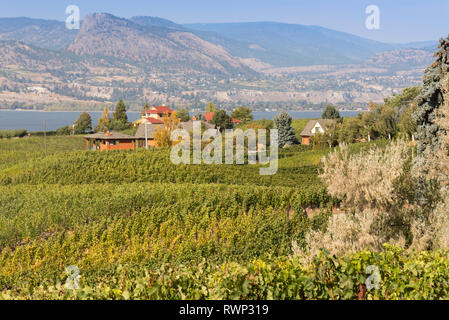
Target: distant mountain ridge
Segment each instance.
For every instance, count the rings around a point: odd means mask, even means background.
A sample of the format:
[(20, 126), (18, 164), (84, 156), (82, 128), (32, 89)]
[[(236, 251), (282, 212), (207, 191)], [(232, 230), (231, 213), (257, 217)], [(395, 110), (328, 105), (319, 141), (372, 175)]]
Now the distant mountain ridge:
[[(227, 23), (185, 24), (184, 27), (198, 31), (209, 32), (209, 36), (205, 35), (207, 40), (225, 47), (231, 54), (246, 58), (255, 58), (277, 67), (285, 67), (307, 65), (332, 64), (344, 64), (361, 63), (372, 56), (380, 52), (409, 47), (407, 44), (389, 44), (367, 39), (350, 34), (317, 26), (310, 26), (273, 22), (248, 22), (246, 23)], [(233, 40), (235, 42), (225, 42), (222, 37)], [(424, 44), (430, 46), (430, 41)], [(236, 40), (239, 44), (235, 45)]]
[(227, 45), (227, 43), (213, 37), (207, 37), (209, 41), (223, 45), (231, 54), (245, 58), (255, 58), (277, 67), (283, 67), (324, 64), (339, 64), (360, 63), (371, 56), (378, 52), (393, 49), (392, 45), (380, 43), (340, 32), (320, 27), (306, 26), (272, 22), (251, 22), (247, 23), (194, 24), (183, 25), (187, 28), (201, 31), (212, 32), (245, 45)]
[[(275, 67), (285, 67), (311, 65), (362, 63), (380, 52), (407, 48), (433, 50), (437, 46), (437, 41), (418, 42), (407, 44), (388, 44), (367, 39), (346, 33), (317, 26), (310, 26), (273, 22), (190, 24), (181, 25), (169, 20), (157, 17), (139, 16), (126, 19), (107, 14), (93, 14), (85, 18), (90, 25), (93, 18), (103, 16), (103, 20), (98, 20), (96, 24), (109, 23), (101, 28), (110, 28), (109, 33), (118, 31), (116, 24), (126, 27), (128, 32), (134, 32), (141, 26), (140, 32), (155, 35), (155, 37), (146, 36), (148, 42), (153, 42), (139, 48), (132, 45), (137, 51), (161, 46), (160, 52), (166, 50), (165, 45), (170, 44), (172, 48), (179, 47), (180, 41), (185, 48), (190, 41), (193, 47), (200, 51), (196, 61), (204, 54), (199, 48), (209, 47), (205, 51), (220, 52), (218, 60), (223, 59), (227, 62), (221, 67), (217, 65), (212, 68), (223, 70), (230, 66), (229, 72), (243, 72), (247, 66), (242, 66), (238, 59), (255, 59)], [(96, 54), (91, 46), (92, 42), (88, 41), (84, 49), (77, 34), (91, 29), (67, 30), (64, 22), (49, 20), (25, 18), (0, 18), (0, 40), (17, 40), (47, 49), (58, 50), (68, 49), (73, 52)], [(129, 55), (131, 48), (123, 48), (123, 57), (139, 59), (147, 63), (149, 57), (154, 58), (159, 56), (142, 52)], [(123, 47), (126, 42), (115, 34), (108, 44), (120, 42)], [(173, 39), (176, 31), (178, 37), (184, 32), (182, 41)], [(160, 40), (170, 34), (164, 46)], [(105, 48), (97, 48), (100, 54), (104, 54)], [(176, 64), (190, 63), (189, 58)], [(114, 51), (113, 56), (117, 57), (120, 53)], [(123, 38), (127, 37), (126, 33), (120, 32)], [(184, 53), (175, 55), (180, 58)]]
[(226, 73), (252, 73), (250, 69), (220, 47), (204, 40), (189, 32), (166, 27), (160, 25), (142, 25), (127, 19), (119, 18), (109, 14), (89, 14), (83, 21), (81, 29), (71, 45), (66, 49), (79, 55), (95, 55), (110, 56), (144, 63), (152, 67), (169, 71), (184, 70), (188, 72)]
[(52, 20), (36, 19), (22, 17), (20, 18), (0, 18), (0, 40), (11, 40), (20, 41), (47, 49), (60, 50), (67, 48), (74, 40), (79, 30), (68, 30), (64, 22)]

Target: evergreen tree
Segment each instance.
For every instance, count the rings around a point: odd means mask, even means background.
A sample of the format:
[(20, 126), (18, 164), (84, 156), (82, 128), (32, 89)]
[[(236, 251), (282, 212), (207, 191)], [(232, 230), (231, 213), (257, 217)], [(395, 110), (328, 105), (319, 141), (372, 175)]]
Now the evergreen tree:
[(79, 116), (79, 117), (77, 121), (74, 124), (74, 133), (77, 134), (84, 134), (89, 132), (92, 131), (92, 121), (91, 117), (88, 113), (84, 112)]
[(114, 113), (112, 122), (111, 123), (110, 128), (114, 130), (123, 130), (128, 128), (129, 127), (127, 115), (126, 110), (126, 106), (123, 100), (120, 100), (117, 105), (116, 109)]
[(292, 120), (291, 116), (285, 111), (281, 111), (279, 115), (274, 118), (275, 127), (278, 131), (279, 139), (279, 147), (283, 147), (286, 145), (290, 145), (299, 144), (293, 127), (291, 126)]
[(328, 104), (325, 108), (322, 114), (321, 118), (324, 119), (340, 119), (340, 114), (336, 108), (330, 104)]
[(443, 81), (449, 72), (449, 37), (445, 39), (440, 39), (439, 48), (435, 55), (436, 58), (432, 65), (426, 69), (423, 81), (423, 85), (417, 101), (418, 105), (417, 111), (414, 113), (413, 117), (418, 126), (418, 153), (424, 156), (420, 160), (425, 162), (424, 158), (426, 154), (431, 154), (437, 149), (440, 144), (439, 137), (439, 132), (443, 130), (434, 122), (438, 109), (444, 102), (442, 88)]

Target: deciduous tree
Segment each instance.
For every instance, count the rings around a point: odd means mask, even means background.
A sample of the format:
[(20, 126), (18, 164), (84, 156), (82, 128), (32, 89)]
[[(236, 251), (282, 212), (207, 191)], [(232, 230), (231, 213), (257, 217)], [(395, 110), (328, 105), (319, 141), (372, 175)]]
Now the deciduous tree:
[(217, 107), (214, 103), (210, 102), (209, 103), (206, 107), (206, 112), (209, 113), (216, 113), (218, 112), (218, 108)]
[(246, 123), (253, 120), (252, 110), (248, 108), (240, 106), (240, 107), (235, 108), (231, 114), (231, 117), (237, 119), (241, 120), (244, 123)]
[(181, 121), (182, 122), (186, 122), (190, 120), (190, 116), (188, 110), (184, 108), (177, 110), (178, 117)]
[(231, 117), (223, 110), (221, 110), (214, 114), (213, 120), (212, 118), (212, 123), (216, 125), (219, 130), (222, 131), (226, 129), (230, 129), (233, 128), (233, 125)]
[(163, 126), (158, 127), (154, 135), (155, 142), (157, 147), (170, 147), (173, 145), (171, 139), (171, 135), (174, 130), (178, 128), (180, 120), (177, 115), (177, 112), (173, 112), (170, 116), (166, 113), (163, 118)]
[(77, 134), (84, 134), (89, 132), (92, 131), (92, 120), (90, 114), (83, 112), (79, 117), (77, 121), (74, 124), (74, 133)]
[(325, 108), (322, 114), (321, 118), (324, 119), (340, 119), (340, 114), (336, 108), (330, 104), (328, 104)]
[(108, 109), (106, 108), (105, 107), (101, 117), (99, 118), (98, 123), (94, 130), (96, 132), (106, 132), (109, 128), (111, 124), (111, 122)]

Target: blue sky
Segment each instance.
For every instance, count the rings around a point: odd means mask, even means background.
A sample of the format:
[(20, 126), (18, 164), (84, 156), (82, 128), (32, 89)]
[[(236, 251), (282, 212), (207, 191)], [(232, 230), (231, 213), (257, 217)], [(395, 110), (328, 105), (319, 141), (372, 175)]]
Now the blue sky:
[[(25, 17), (65, 20), (65, 8), (69, 5), (74, 4), (79, 6), (82, 16), (94, 12), (106, 12), (123, 17), (129, 17), (137, 15), (145, 15), (156, 16), (172, 20), (178, 23), (209, 22), (228, 22), (273, 21), (311, 25), (318, 25), (358, 35), (372, 39), (387, 42), (402, 42), (435, 40), (449, 34), (449, 0), (443, 0), (219, 0), (115, 0), (0, 0), (0, 17), (8, 17), (27, 16)], [(367, 30), (365, 26), (366, 15), (365, 10), (368, 5), (377, 5), (380, 10), (380, 30)]]

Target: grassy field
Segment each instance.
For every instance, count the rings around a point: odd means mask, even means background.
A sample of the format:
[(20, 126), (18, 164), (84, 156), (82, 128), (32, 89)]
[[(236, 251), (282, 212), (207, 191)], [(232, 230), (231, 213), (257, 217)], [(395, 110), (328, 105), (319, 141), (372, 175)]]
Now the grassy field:
[[(11, 165), (16, 164), (33, 159), (41, 159), (45, 157), (45, 146), (44, 137), (24, 137), (26, 138), (8, 139), (0, 139), (0, 168), (5, 168)], [(69, 151), (80, 151), (85, 149), (85, 142), (80, 136), (65, 136), (63, 137), (51, 136), (46, 138), (47, 151), (47, 155), (51, 155), (57, 153)]]

